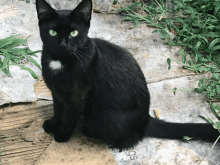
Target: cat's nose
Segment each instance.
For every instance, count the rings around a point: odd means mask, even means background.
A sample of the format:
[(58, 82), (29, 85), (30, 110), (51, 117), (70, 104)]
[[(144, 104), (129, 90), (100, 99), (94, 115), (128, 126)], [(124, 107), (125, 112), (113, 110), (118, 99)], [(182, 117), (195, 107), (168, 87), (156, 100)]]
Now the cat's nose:
[(68, 48), (67, 47), (67, 44), (65, 40), (62, 40), (60, 43), (60, 47), (64, 49)]

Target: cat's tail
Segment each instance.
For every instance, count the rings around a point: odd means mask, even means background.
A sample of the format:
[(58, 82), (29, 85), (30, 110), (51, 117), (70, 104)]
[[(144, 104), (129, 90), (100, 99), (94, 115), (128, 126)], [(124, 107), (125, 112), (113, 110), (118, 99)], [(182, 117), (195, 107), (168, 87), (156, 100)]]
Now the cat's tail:
[(146, 130), (146, 136), (153, 137), (169, 139), (183, 139), (183, 136), (193, 137), (193, 139), (200, 139), (206, 141), (214, 141), (217, 139), (220, 134), (216, 129), (214, 129), (212, 125), (207, 123), (207, 124), (186, 123), (173, 123), (167, 122), (154, 118), (150, 116), (149, 119)]

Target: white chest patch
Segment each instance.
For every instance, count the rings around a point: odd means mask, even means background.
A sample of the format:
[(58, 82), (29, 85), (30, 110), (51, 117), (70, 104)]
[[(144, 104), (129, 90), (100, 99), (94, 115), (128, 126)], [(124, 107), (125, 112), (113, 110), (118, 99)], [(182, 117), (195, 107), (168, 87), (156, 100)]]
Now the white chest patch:
[(51, 61), (49, 64), (50, 68), (53, 70), (61, 69), (62, 67), (62, 65), (60, 61)]

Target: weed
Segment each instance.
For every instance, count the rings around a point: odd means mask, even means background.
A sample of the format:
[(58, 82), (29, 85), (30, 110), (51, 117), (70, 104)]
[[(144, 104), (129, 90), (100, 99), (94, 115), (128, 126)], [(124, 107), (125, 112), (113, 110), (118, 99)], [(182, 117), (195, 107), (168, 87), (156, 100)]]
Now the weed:
[[(198, 93), (202, 93), (206, 95), (212, 112), (218, 120), (217, 122), (213, 122), (210, 118), (205, 118), (214, 125), (212, 126), (220, 132), (220, 105), (213, 104), (213, 101), (220, 101), (220, 25), (220, 0), (202, 0), (198, 1), (188, 0), (175, 0), (171, 2), (171, 0), (153, 0), (147, 3), (147, 4), (140, 0), (127, 7), (121, 5), (120, 12), (125, 15), (124, 20), (133, 22), (134, 26), (133, 27), (138, 25), (141, 20), (149, 26), (153, 26), (159, 29), (153, 31), (153, 33), (160, 32), (162, 40), (165, 40), (165, 44), (173, 46), (180, 46), (182, 47), (179, 53), (182, 57), (182, 61), (178, 61), (168, 58), (167, 61), (169, 71), (171, 68), (171, 61), (173, 61), (183, 65), (183, 67), (192, 71), (196, 72), (199, 78), (198, 88), (190, 89), (180, 89), (174, 88), (173, 90), (174, 96), (177, 91), (187, 91), (192, 90)], [(211, 73), (212, 77), (210, 78), (201, 78), (199, 74), (207, 72)], [(176, 34), (175, 38), (171, 39), (168, 30)], [(212, 149), (220, 137), (219, 136), (211, 149)], [(189, 136), (184, 139), (190, 140)]]
[[(30, 1), (28, 0), (26, 0), (26, 3), (30, 3)], [(23, 0), (18, 0), (21, 1), (25, 1)]]
[[(197, 1), (187, 0), (176, 0), (171, 3), (166, 0), (152, 0), (147, 5), (142, 1), (134, 3), (128, 7), (122, 6), (120, 10), (125, 16), (124, 20), (133, 21), (136, 27), (140, 21), (146, 22), (150, 26), (158, 27), (158, 30), (154, 30), (153, 33), (160, 32), (162, 40), (168, 40), (165, 44), (173, 46), (182, 46), (179, 55), (182, 55), (182, 62), (167, 58), (168, 70), (171, 69), (171, 61), (173, 61), (183, 65), (184, 68), (194, 71), (200, 76), (200, 73), (211, 72), (212, 76), (210, 79), (200, 78), (198, 86), (200, 88), (193, 88), (195, 92), (206, 94), (212, 111), (219, 121), (220, 117), (215, 111), (219, 111), (220, 107), (211, 105), (213, 100), (220, 101), (220, 76), (219, 78), (220, 68), (220, 21), (218, 18), (220, 15), (220, 2), (217, 0), (211, 0), (211, 2), (206, 0)], [(167, 30), (171, 32), (175, 32), (176, 34), (175, 38), (171, 39)], [(177, 89), (173, 89), (176, 93)]]
[(19, 64), (19, 62), (20, 60), (26, 58), (41, 70), (41, 66), (37, 63), (38, 62), (31, 57), (32, 56), (36, 56), (36, 54), (34, 54), (42, 51), (37, 51), (33, 52), (28, 48), (18, 48), (18, 47), (26, 42), (26, 40), (22, 38), (18, 38), (18, 36), (11, 36), (0, 40), (0, 55), (4, 56), (3, 60), (0, 56), (0, 71), (3, 71), (8, 77), (12, 77), (9, 70), (9, 66), (11, 65), (15, 65), (20, 66), (20, 67), (22, 70), (26, 70), (31, 74), (33, 78), (38, 79), (38, 78), (34, 72), (29, 68), (24, 66), (25, 65)]

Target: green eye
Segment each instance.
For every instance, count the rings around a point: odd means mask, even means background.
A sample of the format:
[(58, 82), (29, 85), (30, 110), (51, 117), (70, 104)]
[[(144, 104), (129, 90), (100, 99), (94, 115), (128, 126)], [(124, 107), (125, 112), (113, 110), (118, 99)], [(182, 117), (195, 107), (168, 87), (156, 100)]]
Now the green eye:
[(56, 36), (57, 34), (57, 32), (53, 30), (49, 30), (49, 34), (52, 36)]
[(71, 32), (70, 35), (72, 37), (73, 37), (77, 36), (78, 32), (79, 31), (75, 30)]

